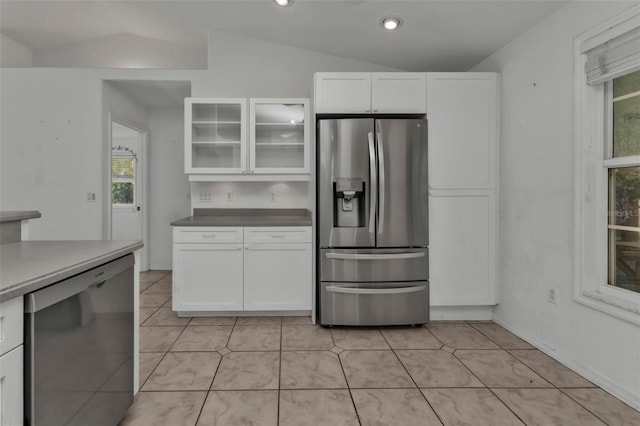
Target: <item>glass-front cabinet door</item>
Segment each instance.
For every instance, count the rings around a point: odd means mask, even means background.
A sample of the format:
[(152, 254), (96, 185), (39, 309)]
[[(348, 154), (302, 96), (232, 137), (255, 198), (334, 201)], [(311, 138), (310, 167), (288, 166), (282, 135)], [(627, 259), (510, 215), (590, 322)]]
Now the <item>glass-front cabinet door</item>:
[(209, 174), (213, 173), (230, 174), (241, 174), (246, 172), (246, 100), (231, 98), (224, 99), (186, 98), (185, 103), (185, 173), (190, 174)]
[(250, 174), (306, 174), (310, 172), (309, 155), (309, 104), (308, 99), (257, 99), (251, 98), (250, 106)]

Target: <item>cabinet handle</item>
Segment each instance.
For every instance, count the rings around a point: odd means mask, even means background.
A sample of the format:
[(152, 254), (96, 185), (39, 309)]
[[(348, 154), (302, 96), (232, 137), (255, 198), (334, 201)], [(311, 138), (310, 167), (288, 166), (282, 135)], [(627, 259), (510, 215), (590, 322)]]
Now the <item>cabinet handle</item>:
[(271, 237), (274, 238), (284, 238), (285, 236), (285, 234), (271, 234)]
[(377, 112), (379, 110), (377, 109), (373, 109), (373, 112)]
[(218, 236), (215, 234), (204, 234), (203, 233), (202, 238), (215, 238)]
[(237, 250), (242, 250), (242, 245), (238, 245), (237, 248)]
[(370, 112), (370, 109), (365, 109), (365, 112)]
[(245, 249), (248, 250), (249, 250), (249, 245), (245, 245)]

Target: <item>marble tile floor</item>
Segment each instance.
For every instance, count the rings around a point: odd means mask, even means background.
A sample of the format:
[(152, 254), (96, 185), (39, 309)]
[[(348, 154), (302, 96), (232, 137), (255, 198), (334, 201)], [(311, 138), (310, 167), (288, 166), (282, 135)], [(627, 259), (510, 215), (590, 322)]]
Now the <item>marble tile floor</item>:
[(171, 275), (167, 270), (141, 273), (140, 342), (140, 390), (122, 422), (121, 426), (268, 425), (316, 426), (381, 425), (405, 426), (432, 425), (459, 426), (539, 425), (543, 426), (640, 425), (640, 413), (620, 401), (495, 323), (489, 322), (434, 322), (423, 327), (335, 328), (327, 329), (312, 325), (309, 317), (178, 318), (171, 309)]

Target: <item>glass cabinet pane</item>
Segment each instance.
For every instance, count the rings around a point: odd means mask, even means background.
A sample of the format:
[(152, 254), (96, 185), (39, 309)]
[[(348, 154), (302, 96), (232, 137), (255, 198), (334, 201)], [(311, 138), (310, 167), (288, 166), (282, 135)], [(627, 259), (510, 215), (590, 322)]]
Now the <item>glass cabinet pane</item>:
[(224, 173), (240, 173), (244, 167), (245, 143), (244, 136), (246, 123), (244, 119), (244, 112), (242, 101), (236, 103), (226, 101), (218, 103), (212, 100), (202, 100), (202, 102), (194, 102), (189, 106), (191, 115), (191, 122), (186, 124), (190, 127), (190, 136), (189, 141), (191, 152), (189, 173), (215, 173), (217, 168)]
[(239, 168), (241, 165), (241, 148), (240, 143), (234, 143), (232, 144), (193, 144), (192, 151), (192, 166), (195, 168)]
[(255, 167), (267, 169), (300, 169), (305, 167), (305, 104), (255, 103), (255, 127), (254, 131), (255, 145)]

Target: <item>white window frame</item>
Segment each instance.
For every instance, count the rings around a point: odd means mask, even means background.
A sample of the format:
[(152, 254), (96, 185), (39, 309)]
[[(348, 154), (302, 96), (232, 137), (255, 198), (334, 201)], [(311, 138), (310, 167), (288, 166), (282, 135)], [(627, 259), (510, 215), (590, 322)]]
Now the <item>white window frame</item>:
[(611, 99), (609, 84), (587, 85), (584, 67), (586, 57), (585, 52), (640, 25), (640, 5), (633, 8), (576, 38), (574, 44), (575, 59), (574, 64), (575, 81), (574, 182), (574, 215), (575, 219), (574, 232), (574, 298), (577, 302), (633, 323), (640, 324), (640, 294), (608, 285), (608, 169), (613, 166), (634, 165), (640, 162), (640, 157), (636, 156), (617, 159), (609, 159), (608, 152), (610, 141), (607, 134), (611, 126), (611, 112), (607, 100)]

